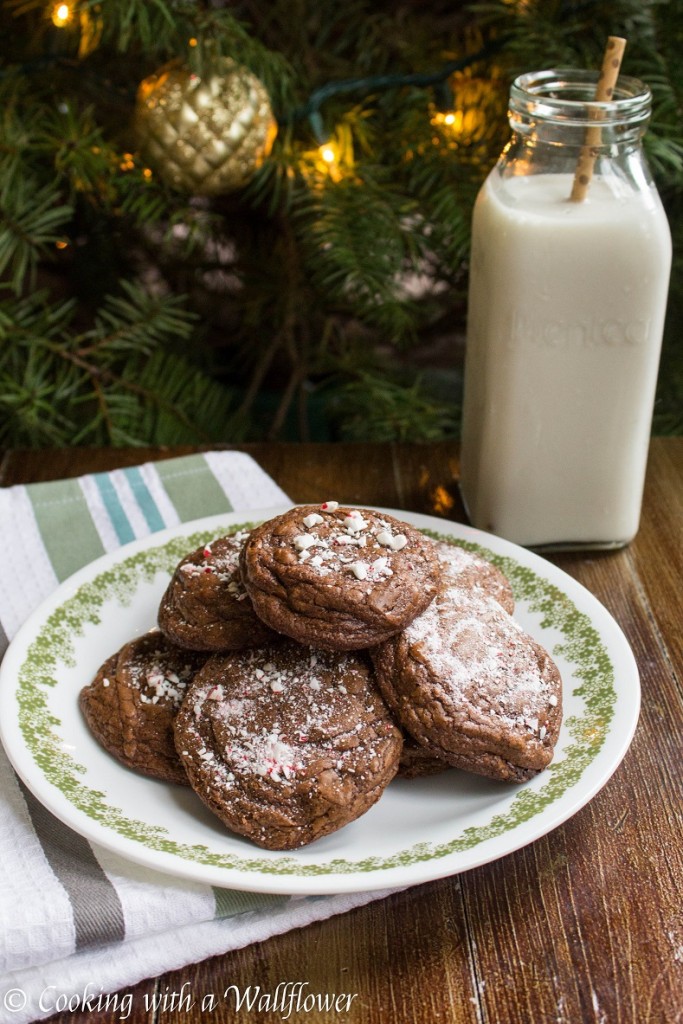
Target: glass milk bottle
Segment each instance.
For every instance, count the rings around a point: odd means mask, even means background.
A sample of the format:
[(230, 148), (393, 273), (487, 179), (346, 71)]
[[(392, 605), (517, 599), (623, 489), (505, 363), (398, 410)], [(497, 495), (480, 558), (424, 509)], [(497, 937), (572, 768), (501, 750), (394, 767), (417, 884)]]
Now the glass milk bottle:
[[(609, 102), (593, 103), (597, 75), (591, 72), (550, 70), (520, 76), (511, 87), (509, 115), (513, 136), (479, 193), (474, 209), (463, 418), (461, 489), (472, 524), (523, 545), (563, 547), (618, 547), (631, 541), (638, 527), (671, 263), (671, 239), (668, 224), (640, 144), (649, 118), (651, 93), (643, 83), (621, 75)], [(590, 125), (599, 130), (592, 176), (584, 201), (570, 201), (576, 165)]]

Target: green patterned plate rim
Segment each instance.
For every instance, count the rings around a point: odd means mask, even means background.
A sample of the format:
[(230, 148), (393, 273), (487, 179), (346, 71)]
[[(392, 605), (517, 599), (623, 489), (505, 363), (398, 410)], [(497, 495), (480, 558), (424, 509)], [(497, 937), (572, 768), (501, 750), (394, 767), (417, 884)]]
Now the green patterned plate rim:
[[(155, 623), (148, 618), (180, 557), (222, 533), (248, 528), (283, 508), (245, 514), (229, 513), (166, 530), (106, 555), (72, 577), (33, 615), (10, 646), (0, 676), (0, 726), (5, 747), (18, 773), (38, 798), (63, 821), (88, 838), (137, 861), (180, 876), (253, 891), (322, 893), (384, 888), (452, 874), (502, 856), (548, 832), (584, 806), (607, 781), (626, 753), (637, 723), (640, 693), (637, 667), (626, 638), (609, 614), (589, 592), (546, 560), (507, 542), (461, 525), (398, 510), (384, 510), (415, 525), (429, 535), (480, 554), (501, 568), (512, 584), (518, 609), (516, 617), (552, 654), (562, 670), (565, 717), (555, 762), (537, 778), (517, 788), (491, 783), (488, 791), (459, 773), (448, 773), (456, 796), (450, 797), (440, 782), (439, 799), (453, 816), (452, 825), (438, 821), (419, 837), (397, 824), (398, 845), (383, 848), (379, 838), (392, 820), (383, 814), (380, 828), (365, 835), (355, 822), (353, 839), (344, 847), (343, 828), (329, 851), (322, 840), (303, 851), (279, 854), (260, 850), (237, 837), (223, 837), (209, 826), (198, 842), (191, 829), (177, 828), (194, 809), (183, 804), (166, 825), (149, 811), (162, 783), (136, 777), (135, 784), (150, 787), (150, 802), (141, 810), (114, 797), (88, 762), (103, 757), (94, 741), (67, 742), (71, 721), (79, 716), (76, 691), (91, 678), (78, 678), (79, 664), (94, 669), (113, 651), (106, 639), (117, 616), (131, 618), (143, 604), (148, 620), (139, 624), (141, 633)], [(424, 779), (403, 783), (392, 810), (399, 810), (410, 785), (420, 798), (430, 784)], [(458, 804), (458, 786), (476, 785), (474, 803)], [(111, 776), (132, 774), (111, 759)]]

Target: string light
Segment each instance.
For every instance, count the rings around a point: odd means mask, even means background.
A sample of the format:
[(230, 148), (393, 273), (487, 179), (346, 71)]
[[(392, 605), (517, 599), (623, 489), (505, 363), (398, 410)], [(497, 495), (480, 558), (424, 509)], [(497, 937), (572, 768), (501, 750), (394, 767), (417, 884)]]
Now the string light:
[(462, 78), (458, 82), (450, 104), (446, 109), (431, 109), (430, 123), (437, 131), (433, 144), (449, 149), (476, 144), (482, 137), (486, 130), (487, 119), (486, 103), (490, 82), (475, 78)]
[(333, 140), (328, 140), (317, 149), (318, 159), (316, 162), (316, 169), (319, 176), (326, 177), (335, 182), (341, 181), (344, 172), (340, 160), (340, 153), (339, 148)]
[(450, 110), (445, 112), (439, 111), (434, 112), (430, 120), (431, 124), (435, 127), (439, 127), (448, 130), (449, 134), (455, 137), (462, 133), (465, 113), (461, 110)]
[[(446, 145), (449, 149), (463, 143), (472, 115), (472, 111), (447, 109), (453, 103), (448, 81), (450, 77), (484, 59), (499, 48), (500, 43), (488, 43), (476, 53), (452, 61), (433, 72), (424, 73), (385, 75), (329, 82), (312, 93), (304, 106), (290, 113), (289, 117), (292, 121), (307, 118), (318, 147), (302, 154), (302, 169), (305, 175), (320, 184), (326, 179), (336, 182), (353, 170), (354, 163), (352, 130), (349, 125), (343, 123), (337, 126), (332, 137), (325, 128), (320, 107), (331, 97), (361, 91), (368, 94), (388, 89), (409, 86), (425, 87), (432, 86), (440, 97), (437, 104), (441, 109), (435, 112), (433, 105), (430, 121), (433, 126), (441, 131), (441, 138), (433, 137), (434, 145)], [(99, 16), (96, 22), (81, 11), (80, 15), (82, 34), (79, 56), (84, 57), (99, 44), (102, 33), (102, 20)], [(77, 0), (58, 2), (51, 7), (51, 20), (56, 27), (64, 28), (74, 21), (78, 12)], [(135, 165), (132, 154), (124, 154), (120, 164), (121, 171), (131, 171)], [(192, 35), (187, 41), (190, 50), (198, 46), (198, 39)], [(152, 171), (146, 168), (141, 171), (146, 179), (152, 178)]]
[(101, 41), (104, 25), (99, 6), (95, 6), (91, 8), (85, 7), (78, 11), (76, 2), (58, 2), (53, 5), (50, 12), (52, 23), (58, 28), (63, 29), (73, 25), (77, 19), (80, 26), (80, 34), (78, 50), (79, 59), (84, 59), (97, 49)]
[(325, 139), (315, 148), (300, 153), (299, 169), (311, 188), (320, 188), (331, 182), (336, 183), (353, 172), (354, 163), (352, 134), (349, 127), (342, 123), (337, 128), (334, 135)]
[(340, 149), (334, 139), (328, 139), (315, 149), (304, 152), (302, 156), (301, 170), (311, 186), (321, 185), (325, 180), (337, 182), (343, 177), (344, 169), (342, 165)]
[(52, 9), (51, 15), (51, 19), (54, 25), (59, 28), (64, 28), (72, 21), (74, 12), (72, 6), (67, 3), (56, 3)]
[[(330, 82), (313, 92), (304, 106), (293, 112), (292, 119), (297, 120), (303, 118), (308, 118), (314, 137), (318, 140), (320, 159), (325, 160), (322, 151), (327, 144), (321, 110), (323, 103), (330, 97), (358, 92), (369, 94), (387, 89), (408, 86), (426, 87), (431, 86), (443, 92), (449, 93), (448, 82), (451, 76), (488, 57), (500, 47), (500, 41), (486, 43), (477, 53), (451, 61), (435, 72), (387, 75), (337, 81)], [(448, 111), (443, 114), (440, 124), (450, 127), (456, 126), (458, 118), (464, 116), (457, 111)]]

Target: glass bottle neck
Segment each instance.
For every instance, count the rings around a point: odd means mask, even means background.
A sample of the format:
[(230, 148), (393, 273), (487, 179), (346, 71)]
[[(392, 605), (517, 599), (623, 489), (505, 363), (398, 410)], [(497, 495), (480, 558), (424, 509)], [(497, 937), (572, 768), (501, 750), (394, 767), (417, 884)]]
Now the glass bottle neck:
[(597, 155), (614, 157), (639, 145), (650, 117), (651, 95), (649, 88), (636, 79), (620, 76), (610, 101), (597, 102), (593, 99), (598, 79), (598, 72), (557, 69), (524, 74), (515, 80), (510, 90), (509, 123), (518, 143), (530, 146), (548, 146), (567, 147), (577, 150), (589, 143)]
[(638, 80), (622, 76), (618, 80), (611, 100), (600, 102), (593, 100), (599, 75), (595, 72), (559, 69), (529, 73), (516, 79), (510, 90), (509, 118), (512, 136), (497, 165), (496, 176), (500, 179), (537, 174), (574, 174), (580, 158), (589, 147), (593, 175), (613, 180), (615, 189), (620, 193), (648, 188), (653, 182), (640, 144), (650, 116), (651, 96), (650, 89)]

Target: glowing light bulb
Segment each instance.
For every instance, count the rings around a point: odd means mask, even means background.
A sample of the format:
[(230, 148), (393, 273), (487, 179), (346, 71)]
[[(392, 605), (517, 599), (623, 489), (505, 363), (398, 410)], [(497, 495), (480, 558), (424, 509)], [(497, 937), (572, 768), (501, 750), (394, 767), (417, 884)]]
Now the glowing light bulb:
[(353, 165), (353, 150), (350, 135), (343, 126), (333, 135), (329, 136), (315, 148), (303, 153), (301, 166), (304, 173), (316, 187), (322, 187), (325, 182), (338, 182), (346, 175), (351, 172)]
[(431, 119), (431, 124), (436, 127), (446, 127), (451, 131), (457, 133), (462, 131), (465, 113), (461, 110), (451, 110), (446, 112), (436, 111)]
[(73, 8), (67, 3), (58, 3), (53, 7), (51, 16), (53, 24), (59, 28), (65, 27), (71, 20), (73, 16)]

